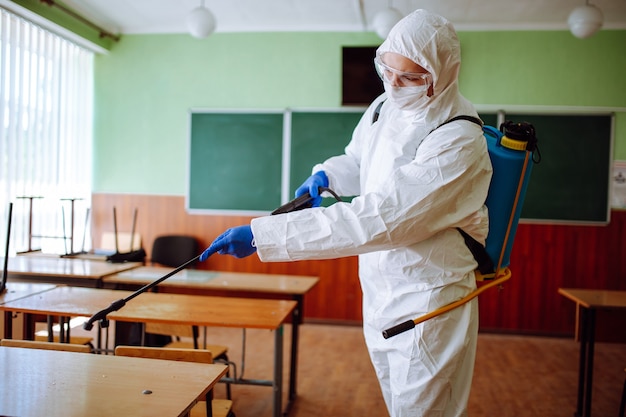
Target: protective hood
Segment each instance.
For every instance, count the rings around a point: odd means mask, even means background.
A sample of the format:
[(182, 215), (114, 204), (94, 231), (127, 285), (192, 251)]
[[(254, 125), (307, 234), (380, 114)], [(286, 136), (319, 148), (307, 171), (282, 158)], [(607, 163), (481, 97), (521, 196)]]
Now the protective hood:
[(456, 82), (460, 67), (460, 45), (455, 30), (450, 22), (439, 16), (422, 9), (413, 12), (404, 18), (393, 27), (387, 38), (377, 50), (377, 54), (381, 55), (387, 52), (392, 52), (402, 55), (416, 63), (431, 73), (434, 85), (434, 95), (439, 95), (446, 89), (452, 87)]
[(457, 114), (473, 114), (473, 106), (464, 99), (459, 93), (457, 80), (461, 65), (460, 44), (455, 30), (451, 23), (444, 18), (422, 9), (418, 9), (402, 19), (392, 29), (387, 38), (376, 51), (379, 56), (389, 52), (397, 53), (411, 60), (430, 72), (433, 78), (433, 95), (429, 101), (422, 106), (420, 110), (427, 110), (428, 115), (421, 115), (433, 121), (433, 116), (438, 122), (442, 122)]

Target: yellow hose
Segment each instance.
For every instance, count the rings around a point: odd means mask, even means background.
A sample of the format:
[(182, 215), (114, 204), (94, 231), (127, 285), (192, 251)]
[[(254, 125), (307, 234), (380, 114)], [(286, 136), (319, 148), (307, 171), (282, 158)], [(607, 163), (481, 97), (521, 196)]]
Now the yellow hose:
[(501, 284), (509, 279), (512, 274), (508, 267), (501, 271), (502, 275), (478, 288), (466, 296), (456, 301), (435, 310), (413, 320), (414, 324), (416, 325), (429, 319), (449, 311), (466, 303), (488, 289)]

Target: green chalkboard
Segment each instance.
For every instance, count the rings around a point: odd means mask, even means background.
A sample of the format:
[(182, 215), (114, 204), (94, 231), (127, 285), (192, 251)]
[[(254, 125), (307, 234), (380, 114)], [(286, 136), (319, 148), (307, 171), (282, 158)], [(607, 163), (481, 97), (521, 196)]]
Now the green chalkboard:
[(361, 117), (365, 109), (351, 109), (344, 111), (295, 111), (291, 113), (291, 156), (290, 163), (291, 171), (289, 188), (292, 192), (307, 178), (311, 175), (311, 170), (315, 164), (323, 162), (329, 157), (342, 154), (344, 149), (351, 139), (353, 131)]
[(533, 125), (537, 133), (541, 162), (534, 165), (521, 214), (521, 219), (532, 220), (549, 220), (563, 222), (603, 223), (609, 221), (609, 180), (612, 158), (612, 115), (544, 115), (507, 113), (505, 119), (517, 122), (526, 121)]
[(493, 126), (497, 129), (499, 129), (499, 127), (497, 121), (498, 117), (497, 113), (496, 113), (479, 112), (479, 116), (485, 125)]
[(281, 204), (282, 146), (283, 138), (283, 113), (240, 113), (236, 112), (220, 113), (192, 113), (190, 132), (190, 164), (187, 205), (189, 210), (219, 210), (264, 211), (272, 210)]
[[(189, 186), (188, 191), (188, 208), (192, 210), (255, 211), (268, 212), (292, 198), (295, 190), (310, 174), (313, 166), (329, 157), (343, 152), (364, 109), (349, 109), (246, 113), (236, 112), (191, 113)], [(526, 121), (533, 124), (537, 133), (542, 160), (540, 164), (534, 165), (521, 216), (522, 220), (558, 223), (607, 223), (609, 214), (609, 179), (612, 160), (612, 134), (613, 116), (609, 114), (547, 114), (503, 113), (481, 112), (480, 116), (486, 124), (498, 127), (497, 120)], [(289, 150), (289, 163), (283, 162), (283, 149)], [(283, 132), (283, 124), (290, 127), (287, 132)]]

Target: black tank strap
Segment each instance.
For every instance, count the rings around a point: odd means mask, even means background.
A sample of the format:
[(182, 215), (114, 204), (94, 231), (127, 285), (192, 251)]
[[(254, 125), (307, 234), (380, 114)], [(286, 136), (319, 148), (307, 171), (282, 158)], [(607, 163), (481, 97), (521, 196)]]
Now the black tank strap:
[(478, 265), (477, 269), (484, 275), (490, 274), (495, 271), (495, 266), (493, 261), (487, 252), (485, 247), (472, 237), (460, 228), (458, 226), (456, 229), (458, 230), (464, 239), (466, 245), (472, 254)]
[(484, 125), (483, 124), (482, 120), (476, 117), (465, 115), (459, 115), (445, 122), (438, 126), (439, 127), (440, 127), (451, 122), (459, 120), (464, 120), (472, 122), (482, 127)]
[[(478, 264), (478, 270), (484, 275), (494, 272), (495, 266), (493, 261), (487, 252), (485, 247), (464, 231), (460, 227), (455, 228), (459, 231), (463, 238), (466, 245), (474, 257)], [(438, 127), (440, 127), (448, 123), (459, 120), (464, 120), (472, 122), (482, 127), (483, 123), (481, 119), (472, 116), (464, 115), (459, 115), (445, 122)]]
[(382, 100), (377, 106), (375, 109), (372, 119), (372, 124), (376, 122), (378, 120), (381, 110), (383, 103), (384, 105), (385, 100)]

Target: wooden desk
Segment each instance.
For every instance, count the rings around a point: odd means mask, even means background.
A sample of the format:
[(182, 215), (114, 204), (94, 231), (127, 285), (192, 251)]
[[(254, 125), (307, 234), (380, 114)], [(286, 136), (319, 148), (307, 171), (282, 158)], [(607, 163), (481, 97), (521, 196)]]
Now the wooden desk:
[[(75, 416), (110, 417), (150, 415), (157, 416), (183, 416), (205, 395), (226, 372), (226, 366), (218, 364), (201, 364), (149, 359), (47, 350), (0, 347), (1, 386), (0, 395), (0, 415), (27, 417), (71, 417)], [(145, 394), (143, 390), (150, 390), (152, 394)]]
[[(116, 263), (74, 258), (65, 258), (41, 255), (30, 255), (26, 256), (9, 257), (8, 265), (8, 282), (42, 282), (77, 286), (96, 287), (101, 287), (103, 277), (140, 266), (141, 262)], [(60, 340), (69, 340), (70, 327), (65, 323), (69, 319), (61, 316), (59, 320), (60, 328)], [(50, 339), (52, 336), (52, 321), (48, 319), (48, 332)]]
[[(288, 297), (307, 294), (319, 281), (318, 277), (271, 274), (239, 273), (190, 269), (185, 269), (169, 278), (158, 285), (162, 292), (175, 289), (177, 293), (187, 290), (196, 294), (210, 295), (219, 292), (226, 293), (230, 292), (239, 293), (245, 292), (266, 295), (281, 295)], [(147, 266), (144, 266), (121, 272), (106, 277), (103, 281), (105, 287), (117, 285), (133, 285), (137, 287), (148, 284), (171, 272), (174, 268)]]
[(43, 282), (79, 286), (98, 287), (102, 285), (102, 277), (141, 266), (141, 262), (113, 263), (83, 259), (40, 256), (18, 256), (9, 258), (8, 267), (8, 281), (37, 282)]
[[(122, 309), (107, 316), (112, 320), (148, 323), (146, 322), (207, 326), (268, 329), (274, 331), (275, 339), (274, 371), (273, 380), (257, 380), (239, 379), (230, 381), (231, 383), (273, 386), (274, 416), (279, 417), (282, 412), (282, 372), (283, 350), (283, 324), (296, 306), (296, 301), (287, 300), (249, 299), (229, 297), (216, 297), (178, 294), (144, 293), (128, 302)], [(107, 307), (114, 301), (127, 298), (131, 293), (126, 291), (72, 287), (59, 287), (46, 292), (0, 305), (0, 310), (20, 311), (27, 314), (42, 314), (66, 316), (90, 316)]]
[[(53, 284), (35, 283), (7, 282), (6, 291), (0, 294), (0, 304), (2, 304), (38, 293), (50, 290), (57, 286)], [(22, 331), (18, 334), (13, 333), (14, 326), (11, 317), (10, 312), (6, 312), (0, 316), (0, 337), (14, 337), (19, 338), (23, 336)]]
[(559, 288), (558, 293), (575, 302), (577, 306), (576, 331), (580, 327), (580, 347), (578, 393), (577, 406), (575, 416), (582, 417), (590, 417), (591, 413), (594, 351), (596, 318), (596, 312), (599, 310), (626, 309), (626, 291), (595, 290), (581, 289)]
[[(291, 401), (295, 400), (297, 388), (297, 371), (299, 326), (302, 322), (302, 317), (304, 309), (304, 295), (317, 285), (319, 278), (310, 276), (301, 276), (270, 274), (240, 273), (187, 269), (176, 274), (159, 284), (157, 288), (159, 292), (204, 295), (274, 298), (281, 299), (292, 299), (297, 302), (297, 306), (292, 313), (292, 336), (290, 354), (289, 401), (286, 409), (289, 409)], [(144, 266), (103, 277), (103, 288), (134, 290), (155, 281), (173, 270), (173, 268)]]
[(38, 283), (8, 282), (7, 281), (6, 289), (7, 290), (0, 294), (0, 305), (9, 302), (32, 295), (42, 292), (50, 290), (56, 287), (54, 284)]

